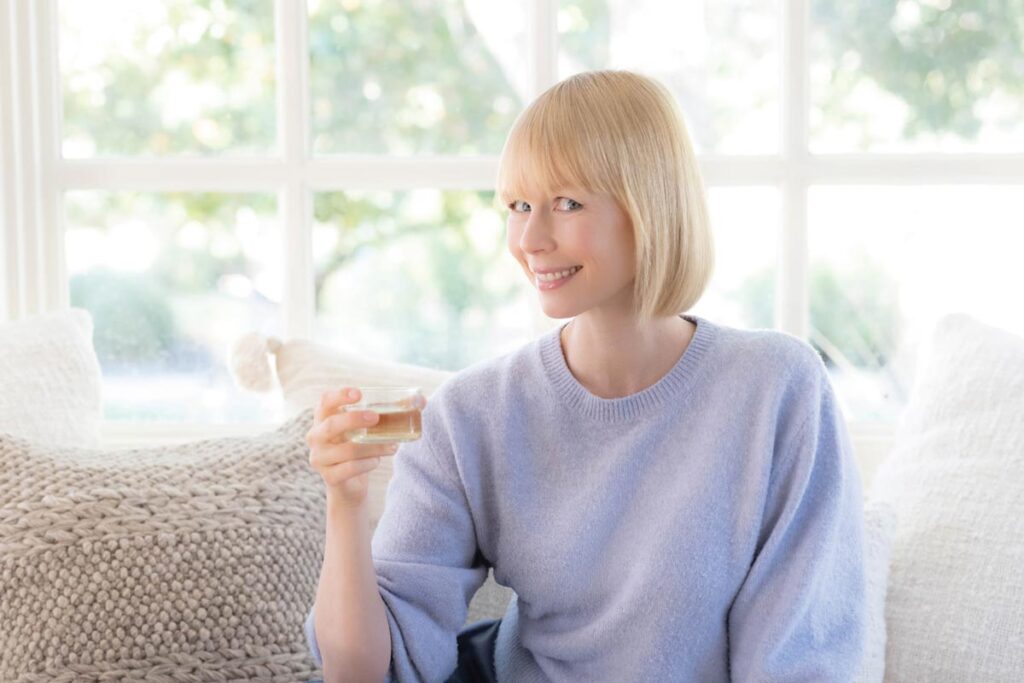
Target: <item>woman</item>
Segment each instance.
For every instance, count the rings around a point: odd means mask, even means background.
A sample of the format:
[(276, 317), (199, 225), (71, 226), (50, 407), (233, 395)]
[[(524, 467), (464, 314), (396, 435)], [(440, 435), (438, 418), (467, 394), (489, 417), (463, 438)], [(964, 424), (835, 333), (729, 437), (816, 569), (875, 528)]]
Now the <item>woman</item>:
[[(508, 248), (536, 289), (545, 314), (570, 321), (511, 354), (467, 368), (438, 389), (424, 413), (423, 438), (398, 450), (384, 513), (370, 544), (366, 529), (365, 475), (387, 451), (337, 440), (356, 425), (354, 414), (330, 415), (351, 397), (325, 394), (309, 437), (312, 465), (322, 474), (329, 494), (325, 562), (306, 633), (327, 680), (671, 681), (850, 681), (859, 668), (865, 623), (861, 488), (843, 418), (821, 359), (807, 343), (779, 331), (739, 330), (684, 313), (701, 297), (712, 272), (713, 250), (701, 177), (685, 126), (671, 96), (657, 81), (626, 71), (600, 71), (575, 75), (548, 89), (521, 114), (509, 135), (499, 166), (498, 195), (508, 208)], [(497, 581), (516, 592), (503, 618), (462, 629), (469, 601), (492, 567)]]

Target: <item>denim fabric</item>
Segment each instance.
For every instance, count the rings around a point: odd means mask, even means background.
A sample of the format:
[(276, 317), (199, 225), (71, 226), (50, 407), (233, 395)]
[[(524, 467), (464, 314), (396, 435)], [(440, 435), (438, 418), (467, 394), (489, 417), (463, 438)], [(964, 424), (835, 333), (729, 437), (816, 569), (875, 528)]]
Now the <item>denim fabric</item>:
[(496, 683), (494, 657), (495, 643), (501, 619), (489, 619), (475, 622), (465, 627), (457, 636), (458, 652), (457, 668), (444, 683)]
[[(501, 619), (479, 621), (465, 627), (457, 636), (458, 654), (457, 668), (444, 683), (496, 683), (494, 661), (494, 646)], [(320, 679), (307, 682), (309, 683), (325, 683)]]

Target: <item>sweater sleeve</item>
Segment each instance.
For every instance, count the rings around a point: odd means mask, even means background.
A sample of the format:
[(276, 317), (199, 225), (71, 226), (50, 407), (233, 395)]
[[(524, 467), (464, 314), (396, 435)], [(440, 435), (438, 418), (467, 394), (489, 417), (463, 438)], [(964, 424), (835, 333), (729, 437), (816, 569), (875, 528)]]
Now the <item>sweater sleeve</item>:
[[(393, 476), (388, 485), (384, 510), (372, 540), (373, 562), (390, 629), (392, 657), (385, 683), (403, 683), (444, 681), (457, 667), (457, 633), (466, 620), (469, 601), (487, 577), (487, 567), (477, 549), (476, 534), (466, 497), (455, 468), (451, 448), (438, 446), (446, 442), (445, 425), (437, 418), (436, 397), (423, 413), (423, 438), (403, 444), (395, 456)], [(316, 661), (322, 665), (313, 628), (312, 610), (306, 621), (307, 640)]]
[(809, 392), (811, 409), (806, 418), (789, 420), (799, 426), (788, 433), (782, 421), (768, 487), (765, 508), (753, 561), (728, 615), (730, 673), (732, 681), (772, 681), (776, 683), (800, 681), (853, 681), (860, 667), (866, 626), (862, 491), (849, 437), (826, 372), (821, 365), (817, 385)]

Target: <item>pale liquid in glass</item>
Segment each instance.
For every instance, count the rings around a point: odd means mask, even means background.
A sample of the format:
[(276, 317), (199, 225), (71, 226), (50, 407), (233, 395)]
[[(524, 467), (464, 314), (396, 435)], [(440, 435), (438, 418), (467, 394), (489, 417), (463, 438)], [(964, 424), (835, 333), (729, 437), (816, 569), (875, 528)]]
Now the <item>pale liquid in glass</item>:
[(422, 429), (421, 418), (421, 411), (403, 406), (364, 406), (362, 410), (371, 410), (380, 414), (378, 423), (369, 427), (355, 430), (350, 437), (352, 442), (365, 443), (403, 442), (413, 441), (420, 438)]

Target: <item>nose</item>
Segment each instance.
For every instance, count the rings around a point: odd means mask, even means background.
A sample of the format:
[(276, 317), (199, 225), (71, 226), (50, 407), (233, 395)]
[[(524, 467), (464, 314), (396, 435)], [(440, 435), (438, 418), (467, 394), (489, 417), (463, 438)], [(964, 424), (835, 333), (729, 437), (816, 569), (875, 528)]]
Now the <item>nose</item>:
[(531, 211), (527, 219), (522, 225), (522, 231), (519, 237), (519, 247), (525, 253), (534, 253), (552, 249), (555, 244), (552, 234), (550, 219), (540, 211)]

